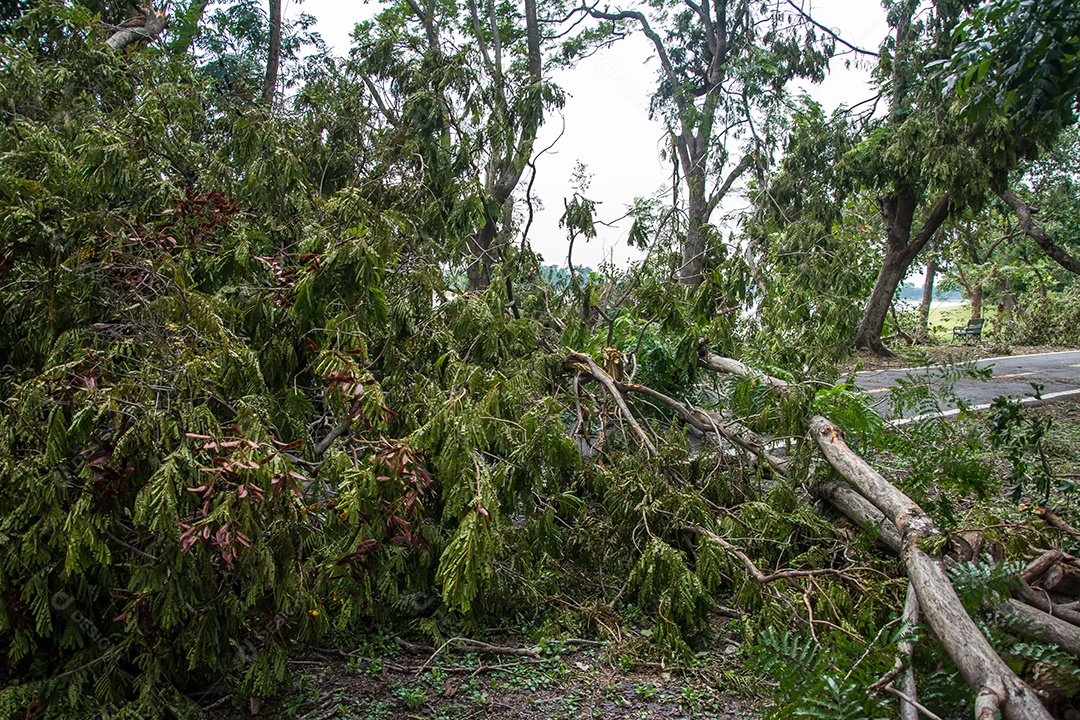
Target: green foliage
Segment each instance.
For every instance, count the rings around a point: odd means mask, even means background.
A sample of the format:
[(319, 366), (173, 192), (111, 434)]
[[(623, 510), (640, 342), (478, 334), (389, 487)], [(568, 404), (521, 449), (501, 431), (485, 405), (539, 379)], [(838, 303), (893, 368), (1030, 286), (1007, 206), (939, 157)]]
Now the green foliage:
[(770, 628), (761, 633), (758, 643), (750, 652), (753, 664), (760, 675), (776, 682), (773, 692), (775, 704), (769, 711), (767, 717), (776, 718), (798, 717), (815, 718), (874, 718), (895, 716), (894, 702), (885, 693), (869, 693), (866, 689), (892, 666), (896, 642), (911, 635), (911, 629), (902, 627), (892, 632), (879, 634), (869, 646), (864, 646), (841, 633), (831, 633), (823, 644), (813, 637), (802, 637), (788, 630)]
[(995, 0), (975, 7), (955, 29), (956, 48), (948, 62), (942, 64), (942, 73), (959, 94), (968, 114), (981, 121), (997, 113), (1008, 117), (1017, 136), (1032, 141), (1039, 130), (1054, 132), (1075, 121), (1078, 108), (1076, 87), (1080, 87), (1080, 43), (1074, 30), (1080, 20), (1075, 4), (1062, 0), (1045, 0), (1041, 2), (1022, 2), (1018, 0)]
[[(1010, 482), (1009, 491), (1014, 502), (1019, 502), (1030, 482), (1044, 504), (1047, 500), (1053, 487), (1054, 476), (1043, 446), (1043, 439), (1052, 426), (1052, 422), (1025, 417), (1020, 400), (1014, 397), (998, 396), (992, 403), (993, 414), (990, 421), (990, 440), (992, 447), (1006, 452), (1010, 470), (1006, 478)], [(1035, 399), (1041, 398), (1041, 385), (1032, 382)], [(1071, 481), (1057, 489), (1067, 489), (1072, 487)]]

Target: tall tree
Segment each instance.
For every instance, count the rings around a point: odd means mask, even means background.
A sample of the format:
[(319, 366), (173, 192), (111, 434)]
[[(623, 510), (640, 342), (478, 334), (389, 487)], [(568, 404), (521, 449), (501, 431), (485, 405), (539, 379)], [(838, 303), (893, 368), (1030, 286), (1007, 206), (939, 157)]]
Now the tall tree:
[(504, 258), (512, 228), (513, 194), (532, 155), (545, 104), (561, 104), (560, 94), (542, 80), (542, 40), (536, 0), (527, 0), (522, 4), (471, 0), (463, 5), (410, 0), (391, 4), (374, 21), (360, 25), (358, 52), (363, 80), (382, 115), (387, 135), (406, 139), (416, 151), (402, 162), (417, 162), (431, 193), (427, 224), (420, 232), (437, 236), (446, 260), (454, 262), (465, 256), (469, 289), (477, 290), (490, 284), (494, 266)]
[(787, 83), (796, 76), (820, 81), (835, 42), (831, 34), (818, 38), (819, 27), (800, 14), (793, 14), (781, 4), (761, 5), (745, 0), (708, 0), (701, 2), (669, 0), (649, 3), (650, 11), (587, 9), (591, 17), (639, 28), (652, 44), (660, 65), (659, 85), (653, 97), (652, 112), (665, 118), (686, 192), (686, 234), (682, 244), (681, 283), (695, 287), (702, 282), (709, 237), (709, 221), (718, 205), (748, 169), (764, 162), (775, 141), (773, 121)]
[(893, 36), (883, 44), (879, 69), (883, 83), (891, 90), (888, 118), (872, 128), (862, 146), (854, 151), (853, 166), (857, 175), (869, 168), (870, 174), (862, 180), (880, 191), (876, 201), (885, 227), (884, 253), (878, 275), (855, 332), (854, 346), (881, 354), (889, 354), (881, 339), (884, 323), (897, 288), (920, 251), (926, 246), (948, 216), (950, 207), (949, 170), (933, 166), (938, 162), (934, 148), (956, 139), (951, 127), (942, 124), (938, 116), (939, 107), (925, 108), (934, 91), (919, 70), (924, 63), (942, 57), (946, 50), (960, 8), (935, 6), (920, 19), (915, 19), (919, 4), (913, 0), (890, 2), (889, 21), (894, 29)]

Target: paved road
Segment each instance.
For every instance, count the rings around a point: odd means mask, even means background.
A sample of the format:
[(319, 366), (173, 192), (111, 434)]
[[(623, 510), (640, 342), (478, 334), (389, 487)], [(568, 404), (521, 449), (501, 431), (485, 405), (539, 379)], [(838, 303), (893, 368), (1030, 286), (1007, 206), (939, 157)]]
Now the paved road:
[[(1080, 351), (1063, 351), (1040, 354), (990, 358), (977, 361), (976, 368), (991, 368), (993, 375), (988, 381), (963, 377), (954, 386), (955, 394), (974, 406), (988, 405), (998, 395), (1012, 395), (1023, 397), (1032, 394), (1031, 381), (1039, 382), (1044, 386), (1042, 393), (1044, 398), (1066, 397), (1074, 393), (1080, 398)], [(942, 385), (941, 368), (924, 368), (866, 371), (857, 374), (856, 384), (870, 395), (887, 396), (889, 389), (900, 379), (911, 376), (933, 386)], [(914, 416), (918, 410), (905, 411), (905, 416)]]

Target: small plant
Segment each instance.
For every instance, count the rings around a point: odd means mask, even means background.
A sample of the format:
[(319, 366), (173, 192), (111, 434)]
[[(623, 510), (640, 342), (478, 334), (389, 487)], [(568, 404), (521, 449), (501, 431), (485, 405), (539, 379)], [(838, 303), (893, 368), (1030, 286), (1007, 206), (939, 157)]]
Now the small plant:
[(412, 687), (399, 687), (393, 691), (393, 695), (410, 709), (415, 710), (419, 709), (424, 706), (427, 699), (427, 691), (423, 687), (417, 686)]
[(635, 683), (635, 691), (643, 700), (648, 700), (656, 694), (658, 689), (652, 682), (639, 682), (641, 681)]
[[(990, 434), (991, 446), (996, 450), (1004, 450), (1011, 468), (1007, 477), (1011, 481), (1010, 496), (1014, 502), (1019, 502), (1028, 483), (1033, 484), (1043, 503), (1047, 502), (1053, 484), (1054, 476), (1043, 446), (1043, 439), (1052, 427), (1052, 420), (1032, 419), (1024, 416), (1020, 399), (1013, 397), (999, 396), (993, 401), (992, 408), (994, 413), (991, 419)], [(1033, 398), (1040, 399), (1043, 385), (1033, 382)], [(1070, 490), (1073, 483), (1069, 482), (1059, 489)]]

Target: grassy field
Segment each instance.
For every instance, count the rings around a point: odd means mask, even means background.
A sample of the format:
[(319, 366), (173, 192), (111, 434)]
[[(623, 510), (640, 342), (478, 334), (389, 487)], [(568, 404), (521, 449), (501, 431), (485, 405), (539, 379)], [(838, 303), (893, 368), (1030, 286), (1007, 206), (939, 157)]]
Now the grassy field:
[[(970, 304), (965, 301), (960, 304), (932, 305), (928, 320), (933, 337), (940, 341), (951, 341), (953, 327), (965, 325), (970, 318)], [(984, 305), (982, 315), (989, 324), (995, 316), (995, 309), (991, 306)], [(917, 310), (912, 310), (901, 314), (903, 318), (913, 321), (916, 316)]]

